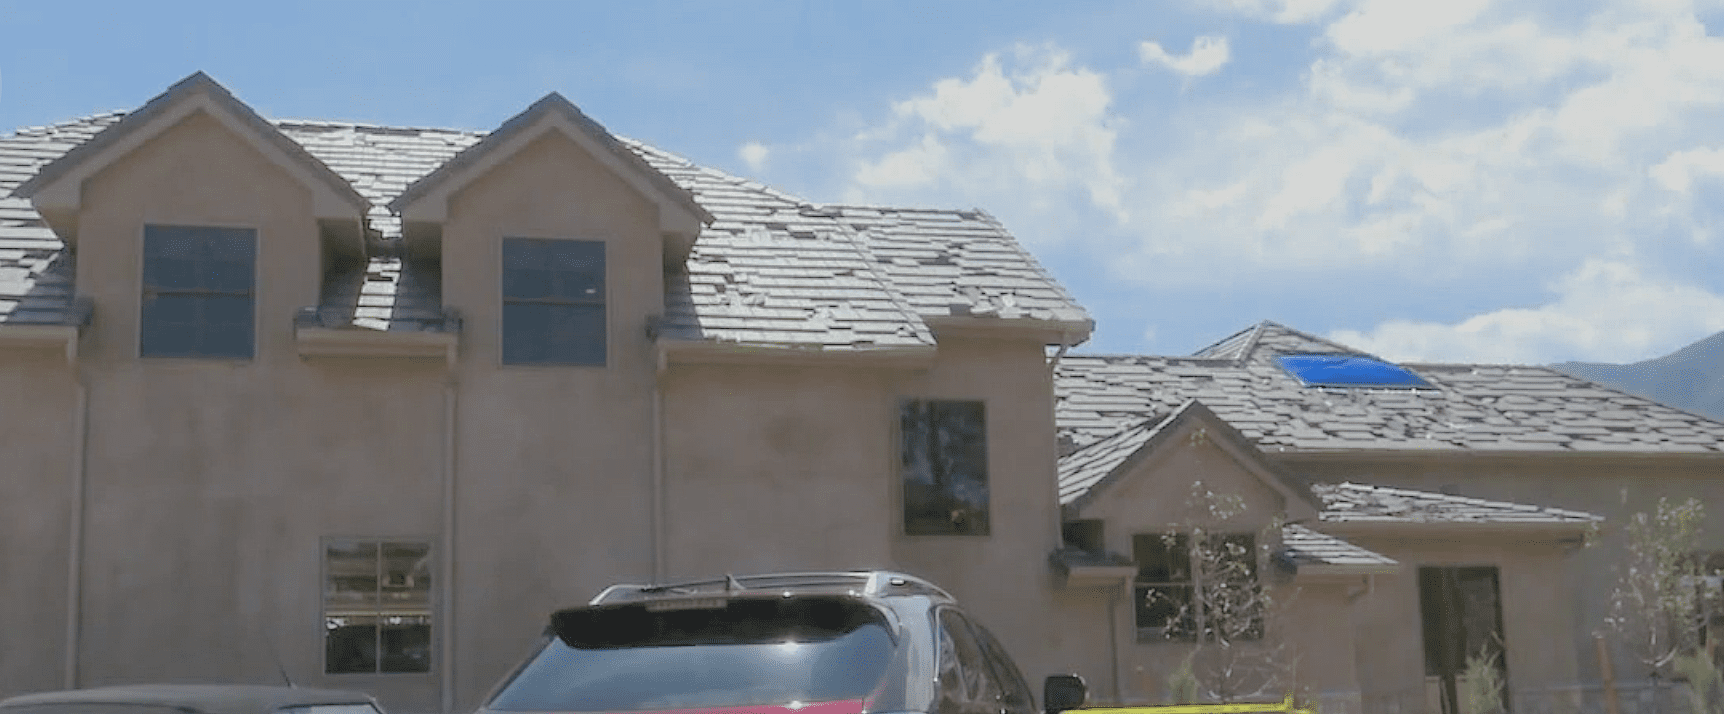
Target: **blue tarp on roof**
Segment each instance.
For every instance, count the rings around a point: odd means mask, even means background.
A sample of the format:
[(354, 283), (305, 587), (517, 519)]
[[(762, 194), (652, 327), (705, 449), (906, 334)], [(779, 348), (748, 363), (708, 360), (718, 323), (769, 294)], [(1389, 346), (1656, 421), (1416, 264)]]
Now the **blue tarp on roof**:
[(1365, 356), (1336, 354), (1307, 354), (1303, 355), (1282, 355), (1277, 358), (1282, 367), (1309, 386), (1407, 388), (1434, 388), (1428, 382), (1401, 367)]

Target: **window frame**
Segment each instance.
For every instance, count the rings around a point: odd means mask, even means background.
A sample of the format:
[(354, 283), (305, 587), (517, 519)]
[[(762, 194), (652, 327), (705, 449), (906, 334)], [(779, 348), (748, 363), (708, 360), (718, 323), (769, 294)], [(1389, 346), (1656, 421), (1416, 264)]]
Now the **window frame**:
[[(521, 234), (503, 234), (494, 241), (496, 312), (495, 344), (497, 348), (494, 365), (503, 369), (585, 368), (606, 369), (614, 363), (612, 331), (615, 324), (613, 310), (610, 246), (612, 241), (602, 237), (586, 238), (545, 237)], [(590, 243), (600, 246), (602, 265), (601, 276), (603, 284), (598, 302), (603, 316), (603, 360), (598, 363), (543, 361), (511, 362), (507, 357), (508, 328), (505, 316), (509, 303), (579, 305), (592, 303), (517, 299), (509, 297), (504, 278), (509, 241)]]
[[(132, 294), (137, 300), (133, 314), (136, 318), (131, 343), (133, 359), (162, 363), (207, 364), (214, 363), (242, 364), (256, 362), (260, 353), (262, 316), (260, 295), (264, 293), (265, 273), (258, 268), (262, 263), (263, 229), (257, 224), (215, 222), (196, 224), (181, 222), (158, 222), (143, 221), (139, 225), (134, 246), (135, 269), (131, 272), (134, 279)], [(146, 266), (149, 258), (146, 246), (148, 233), (152, 227), (164, 229), (186, 228), (193, 229), (241, 230), (250, 232), (252, 243), (252, 271), (250, 292), (251, 314), (250, 355), (243, 357), (220, 355), (148, 355), (143, 350), (145, 327), (144, 313), (147, 300), (146, 292), (150, 290), (146, 276)]]
[[(401, 536), (369, 536), (335, 535), (320, 538), (318, 554), (319, 566), (319, 606), (317, 610), (318, 654), (321, 675), (331, 677), (438, 677), (442, 657), (440, 635), (442, 628), (448, 626), (443, 617), (439, 580), (441, 574), (436, 537), (411, 535)], [(371, 544), (378, 548), (378, 561), (382, 561), (382, 548), (389, 544), (423, 545), (427, 552), (427, 570), (433, 584), (427, 588), (427, 625), (430, 629), (427, 647), (427, 662), (425, 671), (386, 671), (382, 669), (381, 646), (372, 672), (331, 672), (329, 658), (328, 593), (331, 571), (328, 553), (331, 546), (345, 543)], [(383, 582), (382, 573), (379, 573), (377, 592), (382, 593)], [(377, 638), (381, 645), (382, 626), (379, 622)], [(380, 606), (376, 617), (384, 617)]]
[[(1207, 625), (1208, 614), (1201, 597), (1203, 582), (1198, 552), (1192, 545), (1194, 529), (1133, 533), (1133, 562), (1140, 568), (1131, 581), (1133, 598), (1133, 626), (1137, 641), (1141, 643), (1165, 642), (1186, 643), (1208, 642), (1214, 639)], [(1145, 627), (1137, 619), (1145, 597), (1145, 590), (1152, 588), (1179, 588), (1187, 592), (1185, 606), (1190, 610), (1190, 621), (1184, 624), (1172, 622), (1180, 616), (1177, 612), (1170, 617), (1169, 623), (1158, 627)], [(1136, 545), (1138, 538), (1173, 539), (1176, 544), (1169, 549), (1184, 550), (1186, 561), (1182, 579), (1175, 563), (1170, 560), (1169, 578), (1165, 580), (1146, 580), (1142, 578), (1142, 563)], [(1215, 538), (1221, 543), (1234, 539), (1245, 539), (1248, 561), (1256, 587), (1263, 588), (1262, 574), (1265, 564), (1257, 533), (1245, 531), (1203, 532), (1204, 537)], [(1260, 620), (1268, 613), (1260, 613), (1256, 636), (1247, 638), (1247, 642), (1261, 640), (1269, 623)], [(1188, 634), (1175, 631), (1180, 626), (1187, 628)]]
[[(910, 538), (932, 537), (990, 537), (992, 530), (992, 439), (988, 416), (988, 400), (984, 398), (963, 398), (920, 396), (908, 396), (898, 398), (893, 416), (896, 451), (893, 461), (898, 499), (898, 534)], [(909, 436), (904, 426), (906, 410), (910, 405), (918, 403), (931, 405), (936, 403), (971, 404), (979, 407), (981, 444), (979, 448), (983, 497), (978, 510), (981, 516), (979, 525), (972, 524), (964, 530), (913, 530), (910, 508), (912, 504), (908, 463)]]

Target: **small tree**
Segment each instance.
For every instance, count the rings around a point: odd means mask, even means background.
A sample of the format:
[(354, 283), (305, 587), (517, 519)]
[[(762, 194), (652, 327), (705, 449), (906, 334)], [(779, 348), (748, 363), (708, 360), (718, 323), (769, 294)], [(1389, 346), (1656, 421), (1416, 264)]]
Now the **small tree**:
[(1696, 656), (1700, 650), (1700, 625), (1705, 602), (1701, 585), (1701, 564), (1695, 556), (1700, 539), (1705, 507), (1692, 497), (1678, 504), (1661, 497), (1654, 513), (1635, 513), (1625, 525), (1626, 551), (1611, 598), (1611, 611), (1606, 623), (1658, 687), (1663, 674), (1681, 658)]
[(1463, 677), (1465, 683), (1460, 694), (1460, 714), (1502, 714), (1505, 687), (1496, 653), (1487, 648), (1481, 648), (1477, 653), (1469, 656)]
[[(1292, 672), (1289, 650), (1272, 624), (1287, 604), (1260, 580), (1258, 565), (1279, 533), (1279, 520), (1259, 532), (1251, 545), (1233, 534), (1218, 532), (1212, 524), (1225, 523), (1246, 511), (1243, 499), (1236, 495), (1217, 493), (1195, 480), (1186, 505), (1189, 519), (1180, 533), (1163, 536), (1171, 550), (1180, 534), (1184, 536), (1193, 569), (1190, 600), (1179, 603), (1172, 621), (1179, 624), (1168, 628), (1164, 636), (1195, 641), (1187, 660), (1190, 673), (1182, 678), (1179, 689), (1185, 690), (1192, 679), (1203, 698), (1224, 702), (1267, 697), (1280, 698)], [(1166, 597), (1158, 591), (1150, 591), (1150, 598)]]

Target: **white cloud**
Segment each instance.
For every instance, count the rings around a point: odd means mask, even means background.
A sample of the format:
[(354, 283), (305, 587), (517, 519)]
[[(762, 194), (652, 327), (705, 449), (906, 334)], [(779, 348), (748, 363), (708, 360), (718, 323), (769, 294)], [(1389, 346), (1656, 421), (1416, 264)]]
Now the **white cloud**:
[(1350, 13), (1328, 26), (1325, 35), (1338, 51), (1351, 55), (1363, 55), (1393, 53), (1421, 47), (1431, 39), (1452, 33), (1454, 29), (1474, 21), (1491, 4), (1491, 0), (1445, 0), (1441, 2), (1427, 2), (1419, 0), (1366, 0)]
[(1176, 73), (1189, 77), (1207, 76), (1220, 70), (1230, 60), (1230, 52), (1227, 38), (1220, 36), (1200, 36), (1195, 38), (1189, 53), (1182, 55), (1171, 54), (1155, 41), (1144, 41), (1139, 46), (1139, 56), (1145, 63), (1162, 66)]
[(1330, 334), (1331, 339), (1395, 361), (1542, 363), (1571, 360), (1627, 362), (1643, 359), (1724, 329), (1724, 296), (1694, 285), (1681, 284), (1669, 278), (1650, 275), (1633, 262), (1591, 259), (1550, 286), (1556, 298), (1543, 306), (1494, 310), (1454, 323), (1390, 320), (1367, 332), (1343, 330)]
[[(1079, 277), (1171, 292), (1218, 288), (1243, 296), (1262, 285), (1343, 286), (1351, 281), (1406, 286), (1385, 300), (1420, 310), (1414, 291), (1470, 290), (1468, 304), (1528, 300), (1525, 286), (1552, 285), (1549, 305), (1490, 311), (1451, 325), (1416, 312), (1359, 334), (1394, 349), (1441, 359), (1640, 359), (1707, 325), (1671, 317), (1638, 323), (1617, 305), (1710, 307), (1716, 297), (1697, 286), (1661, 288), (1649, 275), (1692, 275), (1691, 266), (1719, 261), (1724, 210), (1698, 189), (1724, 176), (1724, 38), (1708, 32), (1691, 0), (1185, 0), (1188, 4), (1257, 21), (1299, 25), (1275, 33), (1306, 33), (1310, 41), (1292, 43), (1305, 71), (1288, 80), (1233, 59), (1248, 52), (1217, 33), (1201, 36), (1181, 55), (1144, 40), (1136, 62), (1115, 67), (1083, 66), (1055, 46), (1022, 47), (985, 56), (969, 74), (936, 80), (861, 129), (807, 154), (845, 157), (840, 194), (848, 201), (983, 206), (1048, 258), (1099, 254), (1112, 275)], [(1228, 70), (1227, 80), (1179, 88), (1131, 79), (1145, 63), (1195, 78)], [(1592, 304), (1572, 285), (1592, 285), (1620, 299)], [(1235, 43), (1260, 33), (1229, 31)]]
[(756, 141), (749, 141), (739, 148), (738, 155), (751, 170), (756, 171), (763, 170), (770, 155), (770, 148)]
[(1239, 14), (1283, 24), (1303, 24), (1312, 22), (1328, 14), (1343, 4), (1343, 0), (1196, 0), (1198, 5), (1212, 9)]
[(1687, 194), (1696, 178), (1708, 176), (1724, 176), (1724, 148), (1697, 147), (1693, 149), (1672, 152), (1667, 159), (1651, 168), (1648, 173), (1655, 181), (1667, 190), (1683, 194)]
[(1051, 48), (1025, 46), (1007, 55), (987, 54), (969, 76), (935, 81), (930, 92), (894, 104), (891, 121), (856, 134), (849, 150), (862, 154), (853, 170), (846, 200), (870, 202), (901, 201), (920, 204), (939, 199), (961, 205), (996, 204), (1002, 194), (1018, 194), (1024, 206), (1048, 206), (1062, 199), (1066, 191), (1077, 191), (1091, 206), (1123, 219), (1122, 184), (1112, 162), (1118, 119), (1110, 111), (1112, 96), (1104, 78), (1097, 72), (1071, 66), (1067, 54)]

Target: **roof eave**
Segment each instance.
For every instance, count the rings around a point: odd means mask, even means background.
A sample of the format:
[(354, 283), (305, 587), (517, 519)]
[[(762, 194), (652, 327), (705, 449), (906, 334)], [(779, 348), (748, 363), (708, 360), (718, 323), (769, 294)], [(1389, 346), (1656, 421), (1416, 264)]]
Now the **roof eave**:
[(1402, 572), (1403, 566), (1399, 563), (1385, 563), (1381, 564), (1300, 564), (1296, 566), (1296, 578), (1301, 580), (1311, 578), (1351, 577), (1381, 575), (1394, 575)]
[(1042, 319), (1025, 317), (1009, 318), (993, 316), (923, 316), (923, 321), (934, 333), (937, 339), (943, 337), (997, 339), (1039, 339), (1045, 345), (1077, 346), (1088, 340), (1093, 332), (1094, 320), (1086, 318), (1079, 320)]
[(1306, 449), (1295, 447), (1263, 447), (1265, 452), (1278, 461), (1291, 462), (1332, 461), (1392, 461), (1397, 462), (1452, 458), (1463, 459), (1518, 461), (1557, 459), (1575, 459), (1605, 461), (1617, 460), (1640, 462), (1651, 459), (1724, 460), (1724, 451), (1580, 451), (1569, 449), (1536, 450), (1494, 450), (1459, 447), (1440, 449)]
[(938, 353), (933, 345), (917, 346), (842, 348), (753, 343), (663, 339), (656, 343), (659, 365), (664, 366), (675, 364), (717, 364), (803, 366), (849, 366), (915, 370), (930, 368), (935, 362)]
[(1323, 520), (1321, 531), (1338, 536), (1425, 537), (1489, 537), (1507, 535), (1523, 539), (1532, 536), (1545, 536), (1551, 539), (1562, 540), (1578, 536), (1583, 537), (1597, 529), (1603, 520), (1577, 520), (1530, 522), (1474, 521), (1423, 521), (1401, 520), (1339, 521)]

